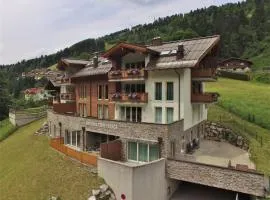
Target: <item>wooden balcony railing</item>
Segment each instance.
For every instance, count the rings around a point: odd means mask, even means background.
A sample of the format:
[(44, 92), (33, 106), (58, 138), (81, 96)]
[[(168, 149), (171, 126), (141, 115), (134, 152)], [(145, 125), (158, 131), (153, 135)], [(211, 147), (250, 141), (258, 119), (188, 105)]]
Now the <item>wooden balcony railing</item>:
[(218, 101), (219, 94), (217, 93), (193, 93), (191, 96), (191, 102), (194, 103), (214, 103)]
[(120, 161), (121, 159), (122, 144), (120, 140), (116, 140), (106, 143), (102, 143), (100, 146), (100, 154), (102, 158), (104, 158), (116, 161)]
[(148, 93), (132, 93), (126, 94), (128, 93), (115, 93), (111, 95), (110, 100), (113, 101), (118, 102), (116, 101), (121, 102), (130, 102), (143, 103), (147, 103), (148, 101)]
[(75, 100), (75, 94), (73, 93), (61, 93), (60, 96), (61, 100)]
[(76, 111), (76, 106), (75, 102), (71, 103), (63, 103), (53, 104), (53, 111), (60, 114), (71, 113), (75, 113)]
[(133, 69), (129, 70), (116, 70), (109, 72), (108, 78), (110, 79), (108, 80), (118, 80), (135, 79), (145, 79), (147, 75), (147, 72), (143, 69)]
[(196, 79), (200, 80), (201, 78), (201, 80), (206, 79), (204, 80), (210, 79), (215, 80), (216, 78), (216, 69), (214, 68), (198, 68), (196, 69), (192, 69), (191, 75), (192, 77), (192, 79)]
[(61, 80), (61, 84), (71, 84), (71, 79), (69, 78), (62, 78)]

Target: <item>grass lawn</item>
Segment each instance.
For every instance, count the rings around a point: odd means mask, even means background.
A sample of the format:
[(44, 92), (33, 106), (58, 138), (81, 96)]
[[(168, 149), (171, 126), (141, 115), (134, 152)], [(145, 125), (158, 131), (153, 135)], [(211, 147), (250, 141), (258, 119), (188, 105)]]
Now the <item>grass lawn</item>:
[(15, 126), (12, 125), (9, 121), (9, 119), (5, 119), (7, 120), (0, 121), (0, 142), (6, 138), (7, 138), (10, 133), (14, 130), (15, 130)]
[(255, 116), (255, 123), (261, 126), (270, 130), (270, 84), (265, 84), (253, 82), (242, 81), (229, 79), (219, 78), (217, 82), (207, 83), (206, 86), (206, 91), (214, 91), (218, 92), (221, 96), (219, 99), (219, 105), (224, 108), (246, 120), (248, 119), (249, 114)]
[[(255, 163), (258, 171), (262, 172), (270, 176), (270, 130), (266, 129), (244, 120), (237, 116), (218, 106), (213, 105), (209, 107), (208, 116), (208, 120), (212, 121), (219, 122), (232, 129), (239, 134), (240, 134), (250, 140), (250, 148), (251, 158)], [(261, 137), (263, 145), (261, 147)]]
[(96, 187), (101, 184), (103, 180), (90, 173), (88, 168), (51, 149), (46, 136), (34, 136), (33, 134), (42, 124), (45, 120), (39, 120), (21, 128), (20, 128), (8, 138), (0, 143), (0, 199), (7, 200), (47, 200), (50, 195), (56, 195), (60, 196), (62, 200), (84, 200), (89, 197), (91, 189)]

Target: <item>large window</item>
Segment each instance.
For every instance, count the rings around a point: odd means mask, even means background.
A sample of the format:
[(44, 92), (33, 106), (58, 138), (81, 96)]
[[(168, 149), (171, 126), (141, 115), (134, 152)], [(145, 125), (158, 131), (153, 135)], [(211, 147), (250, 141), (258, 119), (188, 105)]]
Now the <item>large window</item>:
[(159, 159), (159, 148), (157, 144), (138, 143), (136, 142), (128, 142), (128, 160), (142, 162), (146, 162), (153, 161)]
[(125, 91), (125, 93), (135, 93), (133, 92), (140, 93), (144, 93), (145, 91), (145, 84), (124, 84), (122, 87), (123, 91)]
[(109, 114), (108, 105), (104, 105), (103, 107), (103, 111), (104, 119), (108, 119), (109, 118)]
[(158, 123), (162, 123), (162, 107), (156, 107), (155, 110), (155, 122)]
[(162, 100), (162, 83), (160, 82), (156, 82), (155, 85), (155, 100)]
[(80, 148), (80, 143), (81, 145), (80, 140), (81, 138), (80, 131), (75, 131), (69, 132), (67, 129), (65, 132), (65, 144), (70, 145), (75, 147)]
[(79, 97), (82, 98), (86, 98), (87, 96), (87, 86), (83, 84), (82, 83), (79, 87)]
[(173, 82), (167, 82), (167, 100), (174, 100), (174, 89)]
[(103, 97), (103, 86), (102, 85), (98, 85), (98, 99), (102, 99)]
[(120, 119), (124, 121), (141, 122), (142, 118), (142, 109), (141, 107), (137, 107), (121, 106), (120, 111)]
[(170, 107), (167, 107), (166, 110), (166, 119), (167, 123), (171, 123), (175, 120), (173, 119), (174, 113), (174, 109)]
[(98, 85), (98, 99), (108, 99), (108, 85), (106, 84), (104, 85)]
[(103, 106), (102, 105), (98, 105), (98, 117), (99, 119), (103, 119)]

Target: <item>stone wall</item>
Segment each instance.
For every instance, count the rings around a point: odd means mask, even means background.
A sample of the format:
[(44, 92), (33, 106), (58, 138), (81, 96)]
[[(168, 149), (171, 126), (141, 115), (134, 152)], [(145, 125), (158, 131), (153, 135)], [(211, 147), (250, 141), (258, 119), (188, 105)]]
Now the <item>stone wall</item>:
[(205, 139), (219, 141), (226, 141), (233, 145), (234, 145), (245, 150), (247, 150), (249, 149), (249, 145), (248, 140), (237, 134), (232, 130), (224, 126), (219, 123), (208, 121), (205, 124)]
[(269, 190), (269, 178), (261, 174), (253, 172), (243, 171), (203, 164), (192, 162), (187, 161), (167, 160), (167, 169), (168, 177), (170, 178), (209, 186), (243, 193), (249, 194), (257, 196), (265, 196), (265, 190)]
[(22, 126), (29, 123), (42, 118), (46, 116), (46, 112), (37, 113), (31, 114), (33, 113), (22, 112), (10, 111), (9, 114), (9, 119), (11, 123), (15, 126)]

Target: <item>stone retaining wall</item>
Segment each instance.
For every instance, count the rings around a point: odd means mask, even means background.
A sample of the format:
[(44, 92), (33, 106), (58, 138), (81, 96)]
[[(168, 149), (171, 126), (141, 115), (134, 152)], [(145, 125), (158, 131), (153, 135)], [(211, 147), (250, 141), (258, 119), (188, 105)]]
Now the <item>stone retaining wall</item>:
[(243, 171), (221, 167), (197, 163), (193, 162), (173, 160), (167, 160), (167, 169), (168, 177), (170, 178), (209, 186), (243, 193), (250, 194), (256, 196), (265, 196), (266, 190), (269, 190), (269, 178), (264, 176), (263, 174), (255, 173), (256, 172)]
[(205, 139), (219, 141), (226, 141), (233, 145), (243, 149), (246, 150), (250, 149), (249, 148), (249, 144), (248, 140), (239, 135), (232, 130), (218, 123), (209, 121), (206, 121), (205, 124)]

